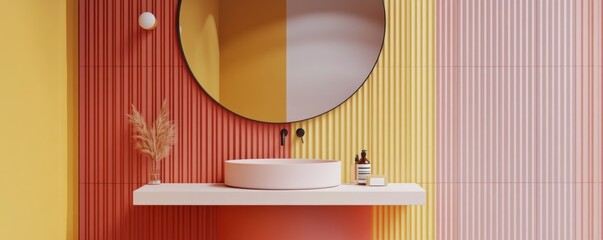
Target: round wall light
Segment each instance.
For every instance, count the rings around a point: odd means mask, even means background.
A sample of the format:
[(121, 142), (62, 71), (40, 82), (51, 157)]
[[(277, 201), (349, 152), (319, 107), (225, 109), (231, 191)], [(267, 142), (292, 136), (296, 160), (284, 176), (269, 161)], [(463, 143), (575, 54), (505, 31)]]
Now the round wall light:
[(157, 24), (157, 20), (153, 13), (149, 12), (144, 12), (139, 16), (138, 20), (139, 26), (144, 29), (148, 30), (152, 30), (156, 28)]

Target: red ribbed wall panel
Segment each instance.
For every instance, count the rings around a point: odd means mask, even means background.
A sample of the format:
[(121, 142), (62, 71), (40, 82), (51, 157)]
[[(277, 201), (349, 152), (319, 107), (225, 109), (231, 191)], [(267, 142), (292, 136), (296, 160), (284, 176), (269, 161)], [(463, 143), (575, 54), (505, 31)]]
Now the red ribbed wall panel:
[[(163, 99), (168, 99), (172, 116), (177, 128), (177, 139), (172, 155), (162, 163), (162, 181), (167, 182), (223, 182), (222, 164), (224, 160), (236, 158), (289, 157), (289, 144), (281, 148), (279, 140), (279, 129), (289, 128), (289, 124), (263, 124), (243, 119), (223, 109), (206, 96), (187, 70), (180, 54), (176, 32), (177, 0), (163, 1), (139, 0), (132, 1), (112, 0), (99, 1), (81, 0), (79, 6), (79, 89), (79, 188), (79, 229), (80, 239), (216, 239), (216, 210), (212, 207), (145, 207), (132, 205), (132, 191), (147, 182), (148, 160), (144, 159), (133, 149), (126, 115), (129, 111), (130, 103), (136, 105), (147, 118), (153, 118)], [(159, 20), (159, 26), (153, 31), (142, 30), (137, 24), (137, 16), (144, 11), (153, 11)]]

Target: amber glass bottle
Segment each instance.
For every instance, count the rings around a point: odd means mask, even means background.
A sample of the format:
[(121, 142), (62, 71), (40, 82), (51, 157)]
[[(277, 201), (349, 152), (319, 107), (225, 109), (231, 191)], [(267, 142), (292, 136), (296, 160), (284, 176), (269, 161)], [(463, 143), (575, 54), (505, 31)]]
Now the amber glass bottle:
[(366, 183), (366, 177), (367, 177), (372, 174), (371, 173), (371, 165), (370, 161), (366, 158), (367, 154), (367, 150), (362, 150), (361, 157), (356, 166), (357, 166), (357, 171), (358, 179), (357, 177), (358, 184), (363, 185), (367, 184)]

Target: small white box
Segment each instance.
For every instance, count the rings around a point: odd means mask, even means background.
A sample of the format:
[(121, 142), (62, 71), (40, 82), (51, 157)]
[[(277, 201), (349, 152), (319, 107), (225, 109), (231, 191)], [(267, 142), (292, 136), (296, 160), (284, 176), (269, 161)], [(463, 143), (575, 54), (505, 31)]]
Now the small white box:
[(387, 179), (385, 176), (377, 175), (371, 175), (367, 177), (366, 181), (366, 185), (369, 186), (386, 186), (387, 184)]

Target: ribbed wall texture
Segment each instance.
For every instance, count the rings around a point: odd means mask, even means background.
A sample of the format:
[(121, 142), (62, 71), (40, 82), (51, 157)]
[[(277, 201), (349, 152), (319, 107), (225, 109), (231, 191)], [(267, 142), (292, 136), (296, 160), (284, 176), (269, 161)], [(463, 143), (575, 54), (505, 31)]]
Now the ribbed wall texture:
[(338, 108), (322, 116), (306, 121), (292, 124), (292, 130), (303, 126), (307, 131), (307, 137), (303, 145), (299, 139), (293, 139), (292, 156), (302, 158), (338, 159), (343, 161), (344, 169), (344, 181), (349, 181), (353, 176), (353, 158), (363, 149), (367, 149), (374, 173), (388, 175), (390, 182), (416, 182), (427, 190), (427, 204), (423, 206), (401, 207), (373, 207), (373, 239), (435, 239), (435, 234), (435, 163), (435, 8), (434, 1), (408, 1), (386, 0), (387, 22), (387, 33), (382, 55), (378, 64), (371, 76), (362, 88), (350, 99)]
[[(315, 119), (293, 124), (292, 128), (303, 127), (307, 130), (306, 144), (294, 137), (291, 151), (278, 145), (278, 131), (289, 126), (260, 124), (239, 118), (218, 106), (201, 91), (184, 66), (178, 49), (175, 27), (177, 1), (80, 1), (80, 184), (80, 239), (216, 239), (216, 209), (204, 207), (132, 207), (132, 191), (147, 181), (147, 161), (132, 149), (126, 116), (132, 102), (148, 116), (154, 116), (163, 98), (168, 98), (178, 130), (177, 145), (162, 169), (163, 180), (170, 182), (222, 182), (222, 161), (229, 158), (286, 157), (340, 159), (344, 164), (344, 181), (351, 180), (353, 157), (362, 149), (367, 149), (376, 174), (386, 174), (392, 182), (417, 182), (427, 190), (427, 205), (412, 207), (374, 207), (373, 212), (373, 239), (603, 239), (603, 125), (603, 3), (595, 0), (524, 1), (436, 0), (412, 1), (386, 0), (387, 32), (383, 53), (374, 72), (358, 93), (337, 109)], [(144, 31), (137, 26), (136, 15), (145, 10), (153, 11), (161, 21), (155, 31)]]
[[(223, 182), (222, 164), (225, 159), (273, 157), (289, 157), (289, 140), (286, 147), (280, 147), (279, 134), (280, 128), (289, 128), (289, 124), (262, 124), (240, 118), (217, 105), (201, 90), (184, 65), (178, 46), (176, 31), (177, 0), (161, 1), (142, 0), (132, 1), (110, 0), (103, 1), (81, 0), (79, 6), (79, 41), (80, 45), (79, 96), (79, 143), (80, 147), (79, 166), (79, 235), (80, 239), (216, 239), (216, 209), (212, 207), (145, 207), (132, 205), (132, 192), (148, 181), (149, 161), (132, 148), (131, 132), (126, 115), (129, 111), (130, 103), (136, 105), (147, 118), (154, 119), (162, 100), (167, 98), (171, 110), (170, 114), (177, 127), (177, 138), (172, 155), (162, 163), (162, 179), (166, 182)], [(137, 16), (144, 11), (153, 11), (159, 20), (159, 26), (153, 31), (146, 31), (137, 26)]]
[(438, 239), (602, 239), (602, 142), (602, 38), (602, 18), (603, 7), (600, 1), (547, 0), (525, 1), (438, 0), (436, 4), (437, 18), (437, 140), (436, 144), (437, 216), (436, 229)]

